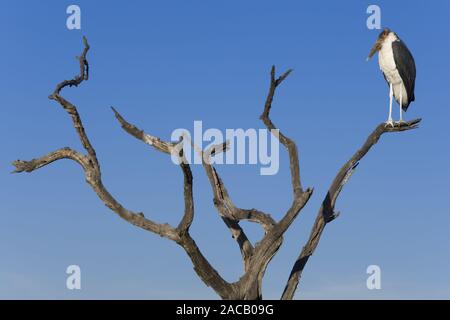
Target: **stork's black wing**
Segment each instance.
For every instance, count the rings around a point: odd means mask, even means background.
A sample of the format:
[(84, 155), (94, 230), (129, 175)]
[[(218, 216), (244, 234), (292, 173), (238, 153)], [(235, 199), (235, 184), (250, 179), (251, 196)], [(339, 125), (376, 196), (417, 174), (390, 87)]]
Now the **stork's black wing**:
[(403, 41), (397, 40), (392, 43), (393, 54), (396, 67), (402, 79), (406, 89), (408, 97), (408, 103), (402, 108), (406, 111), (410, 103), (415, 100), (414, 91), (415, 85), (416, 71), (415, 62), (413, 57), (411, 53)]

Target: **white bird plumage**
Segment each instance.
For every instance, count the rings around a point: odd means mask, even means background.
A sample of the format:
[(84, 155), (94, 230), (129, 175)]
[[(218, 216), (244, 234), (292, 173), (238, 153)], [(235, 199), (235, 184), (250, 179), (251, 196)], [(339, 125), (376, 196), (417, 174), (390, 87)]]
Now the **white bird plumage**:
[(410, 103), (415, 100), (414, 93), (415, 78), (416, 72), (414, 59), (406, 46), (395, 33), (386, 28), (380, 35), (377, 41), (371, 51), (368, 58), (369, 60), (378, 50), (378, 60), (380, 68), (389, 86), (389, 96), (390, 100), (389, 107), (389, 114), (387, 124), (394, 126), (392, 115), (392, 104), (394, 97), (400, 108), (400, 123), (403, 123), (403, 110), (406, 111)]

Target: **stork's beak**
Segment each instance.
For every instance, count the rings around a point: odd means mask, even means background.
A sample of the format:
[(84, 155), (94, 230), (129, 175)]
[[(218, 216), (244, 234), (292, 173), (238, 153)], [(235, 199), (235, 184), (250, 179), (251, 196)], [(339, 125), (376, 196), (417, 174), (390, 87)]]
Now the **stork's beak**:
[(375, 53), (381, 49), (382, 45), (382, 40), (378, 39), (377, 39), (376, 43), (375, 43), (370, 52), (369, 55), (366, 60), (368, 61)]

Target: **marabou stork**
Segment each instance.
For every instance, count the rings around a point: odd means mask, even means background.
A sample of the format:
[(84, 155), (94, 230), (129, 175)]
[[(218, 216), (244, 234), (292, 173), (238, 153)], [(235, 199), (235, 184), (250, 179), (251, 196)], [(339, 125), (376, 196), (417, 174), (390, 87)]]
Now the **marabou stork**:
[(367, 59), (368, 60), (377, 52), (379, 52), (378, 56), (380, 69), (382, 70), (385, 79), (389, 85), (389, 95), (390, 99), (389, 112), (389, 116), (387, 121), (387, 125), (394, 126), (392, 115), (392, 98), (394, 96), (400, 107), (400, 125), (403, 121), (403, 111), (407, 111), (409, 104), (415, 100), (414, 92), (416, 73), (415, 61), (411, 53), (403, 41), (398, 37), (396, 33), (386, 27), (380, 34), (375, 44), (371, 50)]

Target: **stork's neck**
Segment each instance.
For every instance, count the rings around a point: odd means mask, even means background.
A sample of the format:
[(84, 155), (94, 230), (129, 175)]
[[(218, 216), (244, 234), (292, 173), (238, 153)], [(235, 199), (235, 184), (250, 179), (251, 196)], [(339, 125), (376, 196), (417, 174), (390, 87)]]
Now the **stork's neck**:
[(386, 37), (383, 42), (383, 46), (391, 46), (393, 42), (399, 40), (398, 36), (393, 32), (390, 32)]

